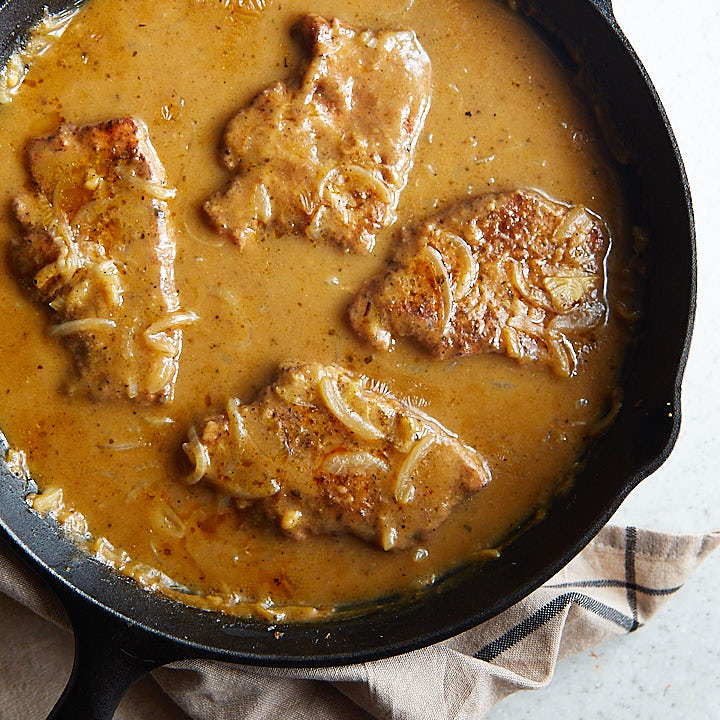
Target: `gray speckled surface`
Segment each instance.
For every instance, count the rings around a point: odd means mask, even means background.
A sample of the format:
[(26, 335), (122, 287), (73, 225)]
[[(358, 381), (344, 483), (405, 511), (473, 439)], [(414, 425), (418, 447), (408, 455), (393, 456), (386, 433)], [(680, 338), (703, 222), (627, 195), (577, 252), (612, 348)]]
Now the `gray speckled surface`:
[[(667, 110), (681, 149), (692, 188), (697, 227), (699, 275), (698, 311), (690, 359), (684, 381), (682, 430), (676, 447), (668, 462), (630, 494), (613, 521), (670, 532), (697, 533), (720, 529), (720, 355), (720, 277), (720, 234), (714, 215), (720, 166), (720, 145), (717, 129), (720, 106), (720, 5), (712, 0), (613, 0), (616, 17), (650, 73)], [(720, 718), (720, 553), (714, 554), (648, 625), (629, 636), (607, 642), (590, 653), (559, 662), (552, 684), (544, 690), (519, 693), (502, 702), (487, 716), (488, 720), (558, 719), (589, 720), (644, 718), (692, 718), (696, 720)]]

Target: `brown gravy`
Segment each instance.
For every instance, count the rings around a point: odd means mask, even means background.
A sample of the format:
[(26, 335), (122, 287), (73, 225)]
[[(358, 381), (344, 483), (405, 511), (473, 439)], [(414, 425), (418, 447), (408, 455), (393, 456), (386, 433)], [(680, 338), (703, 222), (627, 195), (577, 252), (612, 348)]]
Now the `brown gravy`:
[[(489, 354), (449, 362), (433, 360), (414, 344), (401, 342), (391, 353), (377, 352), (360, 342), (348, 327), (345, 309), (362, 282), (376, 272), (388, 254), (393, 228), (382, 231), (371, 257), (354, 256), (298, 238), (269, 239), (241, 250), (211, 230), (201, 216), (202, 202), (229, 179), (215, 153), (222, 130), (232, 115), (272, 81), (291, 78), (302, 60), (289, 31), (297, 16), (313, 11), (363, 27), (414, 29), (432, 62), (434, 98), (398, 210), (398, 225), (415, 220), (464, 195), (523, 187), (537, 188), (560, 201), (584, 204), (607, 221), (614, 242), (607, 269), (611, 308), (615, 283), (627, 253), (629, 228), (619, 182), (588, 108), (579, 100), (564, 69), (518, 16), (494, 0), (370, 0), (359, 4), (350, 0), (231, 0), (90, 0), (51, 49), (34, 61), (16, 98), (0, 109), (0, 163), (4, 170), (0, 193), (1, 424), (12, 446), (25, 450), (33, 477), (44, 492), (62, 487), (64, 505), (85, 517), (90, 546), (101, 558), (167, 593), (185, 587), (187, 603), (239, 613), (280, 605), (328, 607), (414, 590), (503, 540), (545, 504), (581, 454), (591, 428), (606, 413), (628, 329), (614, 311), (575, 377), (562, 379), (548, 369)], [(396, 395), (426, 402), (424, 409), (489, 459), (493, 482), (460, 508), (419, 548), (387, 553), (350, 537), (314, 537), (300, 542), (280, 536), (274, 527), (241, 525), (222, 497), (204, 487), (181, 483), (189, 469), (180, 450), (190, 425), (224, 405), (230, 394), (248, 403), (285, 361), (337, 363), (387, 383)], [(10, 213), (10, 197), (27, 183), (23, 150), (27, 139), (54, 131), (62, 120), (82, 125), (130, 114), (143, 120), (177, 194), (169, 204), (178, 242), (176, 275), (181, 304), (202, 319), (186, 329), (174, 402), (149, 408), (126, 401), (96, 403), (61, 391), (72, 362), (58, 340), (48, 336), (49, 314), (29, 300), (13, 275), (3, 248), (19, 230)], [(157, 568), (174, 583), (147, 573), (146, 568)]]

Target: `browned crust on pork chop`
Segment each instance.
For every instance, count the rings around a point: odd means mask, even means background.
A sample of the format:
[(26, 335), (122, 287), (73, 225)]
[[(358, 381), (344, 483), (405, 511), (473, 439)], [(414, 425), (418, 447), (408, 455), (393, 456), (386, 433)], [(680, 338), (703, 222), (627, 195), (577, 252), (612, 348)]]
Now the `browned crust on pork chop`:
[(12, 242), (10, 250), (15, 268), (38, 302), (49, 305), (57, 322), (50, 330), (70, 350), (81, 386), (94, 398), (129, 397), (144, 402), (160, 402), (172, 399), (181, 348), (181, 325), (193, 319), (192, 314), (180, 312), (174, 277), (175, 241), (168, 219), (167, 201), (174, 192), (166, 187), (165, 171), (153, 147), (143, 122), (130, 117), (82, 127), (65, 124), (52, 134), (29, 141), (26, 160), (32, 189), (19, 193), (13, 200), (13, 210), (25, 234)]
[(481, 455), (432, 418), (398, 400), (386, 390), (338, 366), (310, 363), (285, 365), (276, 381), (264, 390), (253, 404), (243, 405), (231, 398), (225, 411), (205, 419), (183, 447), (196, 466), (190, 482), (203, 481), (232, 496), (240, 506), (252, 508), (289, 535), (300, 539), (310, 534), (349, 533), (386, 550), (410, 547), (435, 530), (457, 505), (478, 491), (491, 479), (488, 467)]
[(297, 87), (279, 81), (262, 92), (226, 126), (220, 159), (236, 175), (224, 190), (212, 196), (203, 206), (210, 220), (242, 246), (264, 230), (276, 235), (303, 234), (314, 242), (327, 242), (358, 254), (372, 251), (376, 231), (395, 222), (398, 202), (412, 164), (415, 146), (429, 107), (431, 91), (430, 62), (413, 31), (372, 31), (353, 28), (338, 20), (308, 14), (298, 23), (298, 30), (310, 56)]
[(551, 365), (560, 375), (569, 376), (576, 370), (578, 346), (590, 340), (593, 330), (605, 321), (606, 314), (604, 262), (610, 242), (599, 219), (582, 206), (569, 206), (550, 200), (537, 192), (520, 190), (498, 195), (478, 196), (457, 202), (399, 234), (395, 251), (387, 270), (365, 284), (349, 307), (349, 321), (358, 334), (378, 349), (389, 350), (397, 337), (412, 337), (439, 359), (489, 352), (503, 353), (522, 361), (536, 360)]

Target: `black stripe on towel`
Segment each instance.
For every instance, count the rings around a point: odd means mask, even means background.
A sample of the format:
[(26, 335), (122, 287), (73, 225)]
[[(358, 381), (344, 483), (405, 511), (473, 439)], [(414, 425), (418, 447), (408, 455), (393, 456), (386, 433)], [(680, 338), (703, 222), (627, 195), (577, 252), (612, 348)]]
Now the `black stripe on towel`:
[[(579, 581), (555, 584), (549, 584), (542, 587), (549, 589), (574, 588), (597, 587), (621, 587), (628, 588), (630, 584), (625, 581), (608, 579), (598, 579), (594, 580)], [(660, 596), (673, 594), (682, 588), (682, 585), (664, 588), (652, 588), (635, 584), (633, 588), (635, 592), (651, 596)]]
[(485, 646), (474, 654), (475, 658), (487, 661), (493, 660), (557, 616), (573, 603), (593, 613), (618, 625), (629, 632), (636, 627), (636, 619), (620, 612), (615, 609), (584, 594), (575, 592), (570, 592), (560, 595), (539, 609), (498, 638)]
[(625, 573), (626, 577), (626, 592), (628, 603), (632, 613), (633, 619), (633, 625), (630, 630), (631, 632), (637, 629), (640, 625), (638, 621), (636, 584), (635, 563), (637, 536), (637, 531), (635, 527), (629, 526), (626, 529)]

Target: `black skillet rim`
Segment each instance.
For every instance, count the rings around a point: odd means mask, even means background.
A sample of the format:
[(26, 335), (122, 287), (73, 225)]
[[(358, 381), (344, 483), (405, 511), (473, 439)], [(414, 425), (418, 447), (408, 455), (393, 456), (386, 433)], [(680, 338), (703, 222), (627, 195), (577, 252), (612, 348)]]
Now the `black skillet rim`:
[[(597, 5), (595, 21), (607, 24), (608, 42), (617, 42), (644, 88), (663, 127), (677, 178), (671, 187), (682, 190), (680, 199), (685, 211), (683, 241), (689, 239), (689, 257), (685, 258), (690, 271), (683, 306), (684, 327), (678, 327), (679, 353), (669, 361), (675, 370), (656, 407), (624, 410), (609, 433), (589, 453), (596, 470), (551, 507), (547, 520), (532, 528), (505, 551), (502, 562), (474, 572), (472, 577), (438, 587), (414, 602), (342, 621), (276, 627), (284, 634), (278, 639), (266, 624), (200, 611), (145, 591), (89, 557), (51, 525), (31, 511), (24, 500), (24, 483), (2, 469), (3, 481), (0, 485), (1, 527), (40, 572), (58, 588), (146, 637), (148, 643), (167, 640), (185, 657), (210, 657), (249, 664), (284, 667), (316, 667), (367, 661), (411, 651), (455, 635), (499, 613), (539, 586), (577, 554), (608, 520), (630, 490), (666, 460), (676, 440), (680, 422), (680, 384), (688, 353), (694, 314), (696, 265), (693, 223), (689, 189), (678, 148), (663, 107), (641, 63), (615, 23), (605, 1), (593, 0)], [(624, 433), (632, 433), (632, 421), (648, 421), (654, 437), (648, 439), (644, 458), (608, 487), (601, 502), (594, 498), (590, 510), (580, 488), (588, 482), (605, 480), (597, 468), (607, 470), (602, 447), (623, 447)], [(539, 544), (550, 558), (543, 563), (535, 559), (530, 573), (517, 572)], [(566, 522), (574, 517), (582, 520), (576, 528), (565, 530), (561, 538), (547, 530), (555, 520)], [(513, 589), (481, 601), (490, 580)], [(477, 591), (477, 603), (468, 611), (467, 591)]]

